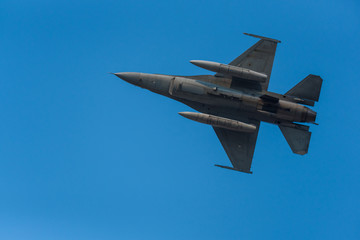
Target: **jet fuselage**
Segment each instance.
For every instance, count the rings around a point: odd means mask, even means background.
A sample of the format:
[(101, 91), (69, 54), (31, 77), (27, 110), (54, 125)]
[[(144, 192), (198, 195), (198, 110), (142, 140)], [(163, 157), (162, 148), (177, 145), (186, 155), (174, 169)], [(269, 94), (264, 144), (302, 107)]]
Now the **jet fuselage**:
[(184, 77), (168, 75), (152, 74), (128, 72), (114, 74), (124, 80), (134, 85), (147, 89), (151, 91), (179, 101), (184, 103), (191, 102), (211, 107), (211, 106), (235, 110), (241, 114), (242, 112), (254, 119), (276, 124), (298, 122), (305, 122), (314, 123), (316, 118), (316, 112), (303, 105), (293, 102), (272, 97), (266, 92), (259, 92), (247, 89), (232, 89), (202, 80), (191, 79), (191, 77)]
[(277, 45), (281, 41), (257, 35), (245, 33), (246, 35), (261, 39), (228, 64), (201, 60), (192, 60), (191, 63), (204, 69), (214, 72), (214, 75), (181, 76), (127, 72), (114, 74), (120, 78), (134, 85), (141, 87), (183, 103), (196, 110), (198, 112), (179, 112), (180, 115), (190, 120), (205, 124), (210, 125), (216, 134), (230, 160), (232, 167), (215, 164), (215, 166), (247, 173), (251, 173), (251, 166), (260, 126), (262, 121), (277, 125), (294, 154), (305, 155), (308, 151), (311, 137), (310, 126), (299, 123), (315, 123), (317, 113), (305, 106), (315, 106), (315, 102), (318, 102), (323, 80), (319, 75), (310, 74), (285, 93), (279, 94), (267, 91), (269, 84)]

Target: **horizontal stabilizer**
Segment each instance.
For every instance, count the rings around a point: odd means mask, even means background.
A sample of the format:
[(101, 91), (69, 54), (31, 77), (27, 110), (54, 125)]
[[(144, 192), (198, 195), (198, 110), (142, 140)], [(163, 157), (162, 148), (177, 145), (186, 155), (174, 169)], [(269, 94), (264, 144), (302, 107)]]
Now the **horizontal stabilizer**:
[(302, 155), (306, 154), (308, 152), (309, 142), (310, 142), (311, 132), (298, 128), (289, 127), (285, 126), (279, 125), (279, 127), (287, 142), (294, 153)]
[(304, 79), (287, 92), (285, 95), (296, 97), (302, 99), (310, 100), (314, 101), (318, 101), (321, 89), (323, 79), (319, 76), (314, 75), (310, 74)]

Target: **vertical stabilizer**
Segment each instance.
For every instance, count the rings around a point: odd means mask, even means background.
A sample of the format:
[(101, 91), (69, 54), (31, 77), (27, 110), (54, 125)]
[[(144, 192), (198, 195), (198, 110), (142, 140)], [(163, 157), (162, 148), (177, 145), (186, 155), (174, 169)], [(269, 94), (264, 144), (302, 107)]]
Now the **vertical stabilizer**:
[(319, 76), (314, 75), (310, 74), (286, 93), (284, 94), (286, 95), (308, 100), (314, 101), (318, 101), (321, 89), (323, 79)]

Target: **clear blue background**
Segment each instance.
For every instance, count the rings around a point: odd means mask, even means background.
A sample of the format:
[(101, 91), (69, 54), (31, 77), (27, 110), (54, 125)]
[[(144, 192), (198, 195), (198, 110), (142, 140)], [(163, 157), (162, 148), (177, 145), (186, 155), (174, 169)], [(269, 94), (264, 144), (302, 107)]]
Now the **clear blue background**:
[[(360, 1), (309, 1), (91, 1), (12, 1), (2, 0), (0, 4), (0, 72), (0, 239), (237, 239), (360, 239), (359, 137), (360, 35)], [(320, 101), (316, 104), (319, 126), (311, 126), (313, 134), (308, 156), (293, 155), (277, 126), (262, 124), (254, 157), (251, 175), (215, 168), (213, 164), (230, 164), (211, 127), (182, 118), (176, 112), (191, 110), (186, 106), (126, 83), (107, 72), (127, 71), (187, 75), (209, 73), (190, 64), (188, 60), (197, 59), (230, 62), (258, 40), (241, 33), (248, 32), (283, 40), (278, 46), (269, 90), (284, 93), (310, 73), (322, 76), (324, 80)]]

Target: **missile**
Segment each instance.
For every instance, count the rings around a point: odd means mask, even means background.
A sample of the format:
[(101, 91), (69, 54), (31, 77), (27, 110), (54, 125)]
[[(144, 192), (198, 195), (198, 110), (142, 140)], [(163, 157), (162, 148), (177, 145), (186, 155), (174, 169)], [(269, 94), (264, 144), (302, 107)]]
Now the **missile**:
[(189, 112), (179, 112), (180, 115), (191, 120), (206, 124), (211, 125), (215, 127), (223, 128), (236, 131), (243, 132), (255, 132), (256, 130), (256, 126), (235, 120), (221, 117), (213, 115), (201, 113)]
[(197, 66), (211, 71), (240, 78), (256, 81), (261, 82), (265, 82), (267, 78), (266, 74), (261, 73), (248, 69), (236, 66), (228, 65), (209, 61), (197, 60), (192, 60), (189, 62)]

